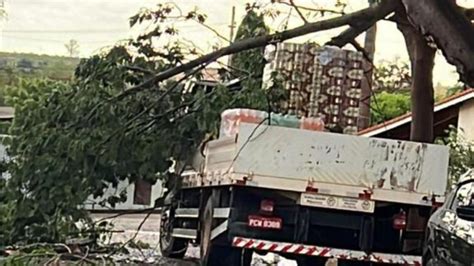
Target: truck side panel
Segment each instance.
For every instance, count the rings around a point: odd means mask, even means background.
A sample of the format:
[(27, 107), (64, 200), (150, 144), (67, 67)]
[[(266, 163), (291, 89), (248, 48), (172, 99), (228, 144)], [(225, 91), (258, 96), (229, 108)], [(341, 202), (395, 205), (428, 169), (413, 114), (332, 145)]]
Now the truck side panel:
[(442, 195), (445, 191), (447, 179), (448, 149), (444, 146), (395, 140), (371, 138), (302, 130), (263, 125), (241, 124), (239, 131), (234, 158), (231, 164), (232, 170), (237, 173), (247, 173), (251, 175), (270, 176), (275, 178), (275, 183), (278, 183), (278, 178), (299, 181), (318, 182), (357, 186), (380, 189)]

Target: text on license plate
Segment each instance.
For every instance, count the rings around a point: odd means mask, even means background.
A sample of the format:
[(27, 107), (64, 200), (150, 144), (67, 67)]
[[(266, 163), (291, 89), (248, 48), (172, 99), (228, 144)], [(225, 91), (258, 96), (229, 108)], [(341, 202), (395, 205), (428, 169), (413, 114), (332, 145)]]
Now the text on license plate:
[(282, 220), (281, 218), (273, 217), (266, 217), (254, 215), (249, 215), (248, 218), (248, 225), (249, 227), (260, 228), (271, 229), (275, 229), (277, 230), (282, 228)]

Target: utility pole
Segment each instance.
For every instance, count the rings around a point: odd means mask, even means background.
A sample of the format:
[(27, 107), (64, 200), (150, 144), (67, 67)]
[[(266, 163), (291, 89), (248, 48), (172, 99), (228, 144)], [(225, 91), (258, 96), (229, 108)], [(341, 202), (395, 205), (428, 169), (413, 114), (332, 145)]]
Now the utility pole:
[(235, 6), (232, 7), (231, 20), (231, 24), (229, 25), (230, 31), (230, 39), (229, 37), (230, 42), (233, 42), (234, 36), (234, 32), (236, 27), (235, 18)]
[[(235, 17), (235, 12), (236, 10), (234, 5), (232, 8), (231, 17), (231, 21), (229, 26), (230, 30), (229, 43), (232, 43), (234, 39), (234, 34), (236, 26)], [(229, 55), (228, 58), (228, 65), (232, 64), (231, 63), (231, 55)]]

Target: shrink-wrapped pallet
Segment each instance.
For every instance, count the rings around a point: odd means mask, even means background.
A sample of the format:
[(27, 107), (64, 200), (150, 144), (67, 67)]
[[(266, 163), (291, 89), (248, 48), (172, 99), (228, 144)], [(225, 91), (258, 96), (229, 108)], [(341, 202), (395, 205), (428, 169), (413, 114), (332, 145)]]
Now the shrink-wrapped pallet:
[(324, 131), (324, 124), (322, 120), (318, 118), (311, 118), (303, 117), (299, 118), (293, 115), (284, 115), (272, 113), (268, 116), (268, 112), (251, 109), (245, 109), (242, 108), (238, 109), (230, 109), (223, 112), (221, 116), (220, 136), (235, 136), (238, 132), (239, 125), (242, 123), (263, 124), (294, 128), (317, 131)]

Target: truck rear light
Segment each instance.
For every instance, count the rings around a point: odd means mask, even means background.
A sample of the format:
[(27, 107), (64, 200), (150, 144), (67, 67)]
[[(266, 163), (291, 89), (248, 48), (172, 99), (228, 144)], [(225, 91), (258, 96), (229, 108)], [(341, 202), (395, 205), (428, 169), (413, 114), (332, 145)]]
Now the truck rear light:
[(260, 211), (263, 213), (268, 214), (272, 214), (274, 209), (274, 202), (270, 200), (262, 200), (260, 204)]
[(306, 192), (311, 193), (318, 193), (318, 189), (310, 186), (309, 186), (307, 187), (306, 188)]
[(441, 207), (443, 204), (443, 202), (439, 202), (437, 201), (435, 196), (433, 196), (431, 200), (432, 206), (432, 207), (436, 209)]
[(359, 196), (359, 199), (365, 200), (369, 200), (371, 199), (371, 195), (372, 195), (369, 191), (365, 191), (365, 189), (363, 193), (359, 193), (358, 198)]
[(406, 213), (403, 211), (399, 211), (401, 212), (395, 215), (394, 214), (393, 221), (393, 228), (397, 230), (402, 230), (406, 229)]
[(236, 185), (245, 186), (246, 184), (246, 180), (236, 180), (235, 183)]

